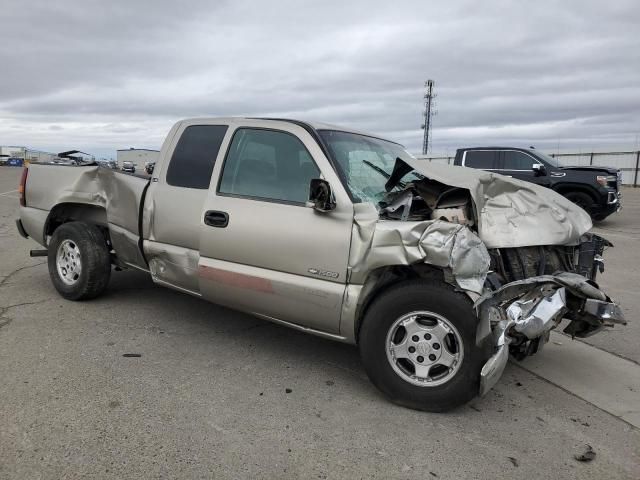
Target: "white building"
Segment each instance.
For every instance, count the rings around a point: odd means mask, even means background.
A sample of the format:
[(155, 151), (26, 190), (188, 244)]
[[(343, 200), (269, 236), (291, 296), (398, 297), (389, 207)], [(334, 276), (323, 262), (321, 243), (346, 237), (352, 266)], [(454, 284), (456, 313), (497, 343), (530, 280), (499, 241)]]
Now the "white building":
[(0, 146), (0, 155), (15, 158), (24, 158), (25, 152), (25, 147), (13, 146)]
[(136, 170), (140, 170), (144, 169), (146, 163), (153, 163), (158, 160), (160, 152), (156, 150), (131, 148), (127, 149), (117, 150), (117, 163), (119, 167), (122, 167), (123, 162), (132, 162), (136, 165)]
[(56, 154), (32, 149), (22, 146), (0, 146), (0, 156), (6, 158), (19, 158), (26, 161), (49, 162), (55, 159), (57, 156)]

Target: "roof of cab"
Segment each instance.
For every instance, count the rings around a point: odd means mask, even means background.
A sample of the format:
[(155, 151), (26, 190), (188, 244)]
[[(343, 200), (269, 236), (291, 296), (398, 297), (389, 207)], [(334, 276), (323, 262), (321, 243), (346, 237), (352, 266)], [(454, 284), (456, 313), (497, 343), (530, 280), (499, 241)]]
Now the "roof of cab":
[(282, 122), (293, 123), (300, 126), (308, 126), (317, 131), (324, 130), (331, 130), (362, 135), (392, 142), (401, 145), (398, 143), (378, 135), (350, 128), (321, 122), (309, 121), (285, 118), (259, 117), (197, 117), (180, 120), (185, 122), (204, 121), (210, 121), (236, 123), (243, 120), (256, 120), (268, 122)]

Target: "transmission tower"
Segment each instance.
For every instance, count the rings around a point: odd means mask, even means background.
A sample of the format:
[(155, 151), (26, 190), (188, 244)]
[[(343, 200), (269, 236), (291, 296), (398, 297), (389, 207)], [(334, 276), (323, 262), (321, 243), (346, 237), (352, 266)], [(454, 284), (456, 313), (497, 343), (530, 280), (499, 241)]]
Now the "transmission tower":
[(434, 92), (434, 80), (427, 80), (425, 83), (424, 106), (425, 107), (423, 112), (424, 122), (421, 127), (424, 131), (422, 153), (426, 155), (430, 149), (432, 117), (437, 114), (435, 107), (435, 99), (437, 95)]

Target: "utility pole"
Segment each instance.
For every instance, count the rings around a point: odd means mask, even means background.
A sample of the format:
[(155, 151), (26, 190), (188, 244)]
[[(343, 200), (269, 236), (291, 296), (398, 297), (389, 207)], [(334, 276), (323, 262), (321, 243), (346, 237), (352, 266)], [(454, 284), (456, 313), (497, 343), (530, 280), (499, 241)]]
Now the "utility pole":
[(430, 143), (431, 121), (432, 117), (438, 112), (435, 109), (435, 99), (436, 95), (434, 92), (434, 80), (427, 80), (425, 84), (424, 105), (425, 107), (423, 112), (424, 122), (420, 127), (424, 130), (423, 139), (423, 144), (422, 153), (426, 156), (430, 148)]

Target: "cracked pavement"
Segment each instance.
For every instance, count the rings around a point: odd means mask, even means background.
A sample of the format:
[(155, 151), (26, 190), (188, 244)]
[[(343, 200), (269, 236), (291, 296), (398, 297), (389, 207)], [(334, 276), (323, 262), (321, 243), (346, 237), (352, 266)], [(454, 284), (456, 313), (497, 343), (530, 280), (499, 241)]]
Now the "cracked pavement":
[[(428, 414), (397, 407), (384, 400), (367, 379), (355, 348), (310, 336), (156, 286), (142, 272), (114, 272), (105, 296), (89, 302), (66, 302), (54, 292), (43, 258), (29, 258), (28, 251), (37, 245), (19, 237), (12, 223), (17, 214), (17, 200), (8, 195), (0, 198), (0, 478), (268, 478), (511, 478), (639, 478), (640, 436), (638, 429), (512, 362), (497, 386), (484, 398), (448, 414)], [(616, 299), (619, 295), (631, 324), (627, 331), (613, 331), (603, 340), (591, 339), (593, 343), (638, 361), (637, 299), (637, 267), (626, 265), (635, 253), (631, 246), (639, 230), (624, 223), (622, 216), (598, 227), (626, 237), (618, 239), (620, 246), (602, 281)], [(0, 168), (0, 193), (16, 189), (20, 169)], [(587, 464), (574, 459), (590, 445), (597, 455)], [(640, 191), (625, 192), (625, 203), (640, 205)], [(640, 226), (634, 207), (622, 212)]]

